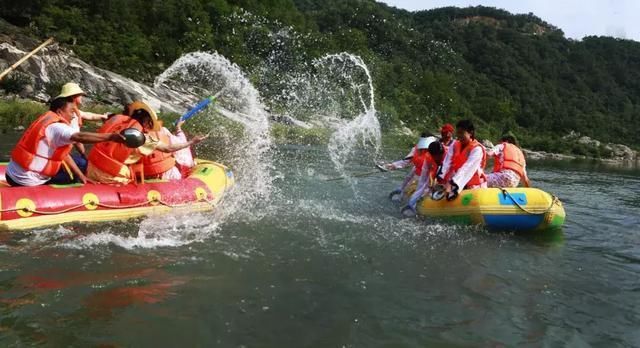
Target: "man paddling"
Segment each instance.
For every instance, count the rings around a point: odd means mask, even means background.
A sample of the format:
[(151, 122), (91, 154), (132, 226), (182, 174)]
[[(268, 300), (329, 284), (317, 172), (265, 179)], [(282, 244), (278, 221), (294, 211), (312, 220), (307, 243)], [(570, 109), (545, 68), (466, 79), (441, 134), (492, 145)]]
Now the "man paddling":
[(486, 188), (487, 186), (484, 170), (486, 162), (486, 152), (483, 145), (475, 139), (475, 127), (471, 120), (461, 120), (456, 125), (456, 134), (457, 140), (453, 141), (448, 150), (439, 175), (439, 179), (444, 183), (447, 199), (452, 200), (464, 189)]
[(81, 182), (86, 183), (88, 179), (77, 166), (70, 155), (74, 143), (95, 144), (109, 142), (119, 144), (124, 142), (124, 138), (116, 132), (106, 132), (101, 134), (86, 132), (81, 132), (71, 125), (74, 109), (74, 105), (72, 101), (66, 98), (58, 98), (51, 102), (50, 109), (29, 126), (12, 152), (10, 161), (7, 167), (5, 176), (8, 183), (12, 186), (37, 186), (51, 183), (64, 184), (70, 182), (52, 180), (58, 173), (64, 170), (65, 166), (75, 174)]

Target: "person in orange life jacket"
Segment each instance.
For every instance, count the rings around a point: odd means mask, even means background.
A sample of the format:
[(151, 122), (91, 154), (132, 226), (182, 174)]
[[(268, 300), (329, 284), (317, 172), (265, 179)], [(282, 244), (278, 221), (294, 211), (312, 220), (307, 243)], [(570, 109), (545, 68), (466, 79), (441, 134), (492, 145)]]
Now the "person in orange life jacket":
[(412, 168), (400, 186), (395, 190), (391, 192), (389, 196), (394, 200), (395, 200), (394, 196), (399, 195), (404, 196), (406, 189), (410, 187), (411, 183), (418, 182), (421, 176), (425, 160), (429, 155), (428, 148), (431, 143), (437, 141), (436, 137), (431, 136), (429, 137), (421, 137), (418, 142), (413, 151), (413, 155), (409, 158)]
[(449, 147), (452, 144), (453, 140), (453, 135), (455, 131), (454, 126), (450, 124), (446, 124), (442, 126), (441, 131), (441, 135), (440, 142), (444, 145), (445, 149)]
[(444, 183), (447, 199), (451, 200), (456, 198), (459, 193), (464, 189), (486, 188), (487, 187), (484, 169), (486, 162), (486, 153), (484, 147), (475, 138), (475, 128), (473, 124), (470, 120), (461, 120), (456, 125), (456, 134), (457, 140), (453, 141), (448, 150), (444, 160), (440, 174), (438, 176), (439, 180)]
[[(152, 179), (159, 178), (165, 180), (177, 180), (187, 175), (191, 169), (196, 165), (190, 148), (188, 147), (170, 154), (164, 153), (156, 150), (150, 155), (143, 158), (142, 162), (144, 166), (144, 170), (145, 178)], [(150, 131), (149, 135), (167, 144), (180, 144), (188, 142), (186, 137), (181, 127), (185, 121), (179, 121), (176, 125), (176, 131), (173, 135), (164, 125), (159, 132)]]
[(422, 168), (416, 189), (416, 191), (411, 196), (407, 205), (403, 210), (410, 209), (415, 214), (417, 202), (426, 194), (430, 193), (437, 176), (438, 170), (442, 163), (444, 158), (444, 147), (442, 142), (438, 141), (433, 141), (428, 145), (427, 154), (424, 158)]
[(487, 186), (499, 188), (517, 187), (522, 179), (525, 187), (530, 187), (530, 183), (526, 169), (526, 161), (524, 155), (518, 146), (517, 140), (513, 134), (504, 134), (500, 140), (500, 144), (487, 151), (487, 157), (494, 157), (494, 168), (493, 173), (487, 174)]
[(127, 115), (117, 115), (110, 117), (98, 131), (99, 133), (115, 131), (120, 131), (127, 128), (135, 128), (145, 133), (145, 144), (135, 149), (129, 148), (122, 144), (98, 144), (89, 152), (89, 163), (87, 173), (88, 177), (101, 183), (118, 185), (130, 183), (133, 179), (132, 166), (140, 162), (143, 157), (150, 155), (156, 150), (165, 153), (172, 153), (201, 142), (207, 136), (198, 136), (185, 143), (179, 144), (167, 144), (149, 135), (149, 131), (159, 131), (161, 127), (155, 111), (144, 102), (136, 101), (126, 107), (131, 112), (131, 116)]
[(65, 98), (58, 98), (51, 102), (50, 110), (41, 116), (28, 127), (11, 154), (11, 159), (7, 167), (5, 176), (10, 186), (37, 186), (51, 183), (64, 184), (69, 182), (57, 182), (51, 179), (58, 173), (65, 170), (62, 166), (67, 165), (83, 184), (89, 181), (69, 155), (75, 142), (79, 142), (87, 144), (94, 144), (106, 142), (123, 143), (125, 138), (117, 133), (106, 133), (102, 134), (76, 131), (70, 124), (73, 113), (73, 104)]
[[(416, 146), (414, 146), (407, 155), (403, 159), (392, 162), (384, 165), (385, 168), (390, 171), (405, 168), (412, 164), (412, 159), (416, 151)], [(418, 141), (424, 138), (431, 137), (429, 136), (433, 136), (427, 132), (422, 132)]]
[[(82, 104), (83, 98), (86, 94), (77, 83), (69, 82), (62, 86), (61, 93), (54, 99), (63, 98), (67, 98), (74, 104), (74, 110), (72, 118), (70, 122), (71, 126), (77, 130), (79, 132), (84, 120), (93, 121), (101, 121), (106, 120), (108, 114), (98, 114), (79, 110)], [(75, 143), (74, 146), (86, 163), (86, 152), (83, 144), (79, 143)]]

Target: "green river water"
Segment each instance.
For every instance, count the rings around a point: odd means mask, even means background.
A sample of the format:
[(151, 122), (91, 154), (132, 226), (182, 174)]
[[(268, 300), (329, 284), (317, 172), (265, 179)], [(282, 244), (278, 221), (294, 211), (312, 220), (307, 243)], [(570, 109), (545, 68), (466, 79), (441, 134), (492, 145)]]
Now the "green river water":
[[(275, 154), (275, 193), (268, 201), (231, 212), (218, 224), (216, 214), (173, 215), (99, 225), (74, 225), (1, 235), (0, 254), (0, 346), (212, 347), (640, 347), (640, 172), (633, 169), (614, 169), (586, 163), (529, 163), (530, 175), (536, 186), (559, 196), (567, 208), (567, 223), (561, 233), (529, 235), (490, 233), (476, 227), (462, 227), (401, 218), (398, 207), (385, 197), (402, 180), (402, 173), (378, 175), (351, 182), (324, 182), (336, 174), (324, 147), (281, 146)], [(364, 163), (349, 163), (346, 169), (352, 173), (370, 170)]]

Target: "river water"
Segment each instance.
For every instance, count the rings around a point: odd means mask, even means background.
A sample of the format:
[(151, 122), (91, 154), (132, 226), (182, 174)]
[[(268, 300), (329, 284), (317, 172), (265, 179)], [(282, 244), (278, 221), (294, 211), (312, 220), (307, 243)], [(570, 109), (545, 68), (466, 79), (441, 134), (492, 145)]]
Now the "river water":
[[(379, 175), (348, 182), (325, 182), (337, 173), (325, 148), (309, 146), (281, 146), (274, 150), (274, 192), (266, 203), (240, 210), (216, 224), (217, 214), (154, 217), (123, 223), (67, 226), (1, 235), (0, 254), (0, 347), (40, 344), (47, 346), (257, 347), (496, 347), (509, 346), (640, 347), (640, 174), (637, 170), (609, 169), (587, 164), (563, 163), (530, 163), (530, 175), (537, 186), (562, 198), (569, 216), (563, 232), (540, 235), (515, 235), (403, 218), (395, 205), (385, 198), (403, 177), (401, 173)], [(354, 161), (346, 164), (345, 172), (369, 171), (367, 164)], [(389, 158), (402, 154), (402, 150), (387, 150), (382, 156)]]

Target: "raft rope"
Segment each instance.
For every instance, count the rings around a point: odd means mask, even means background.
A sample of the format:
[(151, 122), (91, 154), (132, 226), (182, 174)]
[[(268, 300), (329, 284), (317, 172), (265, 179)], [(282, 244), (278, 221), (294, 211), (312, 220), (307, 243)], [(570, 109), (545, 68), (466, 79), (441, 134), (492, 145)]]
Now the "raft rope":
[[(81, 204), (57, 211), (43, 211), (35, 209), (21, 208), (1, 209), (0, 213), (13, 212), (21, 211), (25, 213), (30, 213), (40, 215), (57, 215), (67, 213), (84, 207), (88, 205), (109, 209), (127, 209), (143, 207), (154, 203), (171, 208), (177, 208), (186, 207), (191, 205), (194, 203), (174, 204), (170, 204), (161, 200), (148, 200), (145, 202), (138, 203), (136, 204), (115, 206), (91, 201), (86, 204)], [(216, 203), (208, 199), (201, 200), (214, 208), (216, 207)]]
[[(157, 204), (171, 208), (180, 208), (189, 206), (193, 204), (193, 202), (178, 204), (170, 204), (161, 200), (152, 199), (140, 203), (129, 205), (120, 205), (116, 206), (90, 201), (86, 204), (81, 204), (57, 211), (43, 211), (35, 209), (23, 208), (0, 209), (0, 213), (14, 212), (21, 211), (25, 213), (30, 213), (40, 215), (50, 215), (48, 216), (63, 214), (82, 208), (88, 205), (109, 209), (117, 210), (118, 209), (127, 209), (143, 207), (149, 205)], [(227, 172), (225, 167), (214, 162), (208, 162), (223, 170), (225, 179), (225, 188), (217, 204), (206, 198), (202, 200), (210, 205), (214, 208), (221, 203), (225, 197), (226, 189), (228, 186), (228, 181)]]
[(550, 206), (545, 210), (542, 212), (535, 212), (531, 211), (524, 207), (519, 203), (517, 201), (505, 188), (500, 188), (500, 189), (505, 197), (509, 197), (514, 204), (521, 210), (526, 213), (532, 215), (544, 215), (548, 213), (558, 201), (558, 197), (551, 195), (552, 199)]

